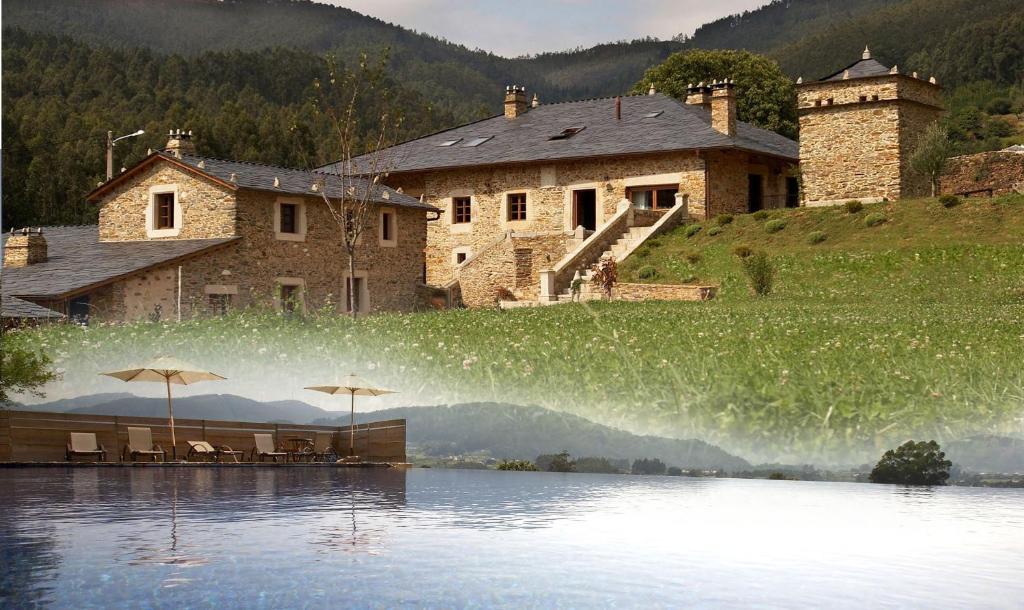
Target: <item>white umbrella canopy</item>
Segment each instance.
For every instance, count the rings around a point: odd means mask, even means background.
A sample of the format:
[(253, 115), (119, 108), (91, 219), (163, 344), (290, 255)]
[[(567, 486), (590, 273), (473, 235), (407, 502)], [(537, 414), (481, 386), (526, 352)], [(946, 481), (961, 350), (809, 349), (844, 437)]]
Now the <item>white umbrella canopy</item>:
[(172, 440), (172, 456), (176, 457), (176, 441), (170, 384), (187, 385), (203, 381), (214, 381), (227, 379), (217, 374), (200, 369), (196, 366), (184, 361), (169, 357), (159, 357), (140, 367), (111, 372), (100, 373), (127, 382), (143, 381), (152, 382), (161, 382), (166, 385), (169, 417), (169, 424)]
[(349, 374), (333, 384), (307, 387), (305, 389), (321, 392), (332, 395), (350, 395), (350, 439), (349, 456), (354, 456), (354, 402), (355, 396), (380, 396), (397, 392), (393, 390), (373, 387), (369, 382), (353, 374)]

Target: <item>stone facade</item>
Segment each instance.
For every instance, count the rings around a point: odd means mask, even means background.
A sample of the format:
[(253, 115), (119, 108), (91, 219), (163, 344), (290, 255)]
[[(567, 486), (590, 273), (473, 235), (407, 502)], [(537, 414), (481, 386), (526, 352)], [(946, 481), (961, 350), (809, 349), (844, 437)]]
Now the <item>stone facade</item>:
[[(221, 248), (127, 277), (90, 294), (90, 308), (96, 319), (113, 321), (155, 319), (173, 320), (177, 315), (179, 266), (181, 273), (181, 318), (215, 314), (223, 303), (232, 308), (254, 305), (280, 307), (281, 285), (297, 286), (298, 306), (308, 311), (328, 308), (340, 312), (347, 310), (346, 292), (348, 261), (336, 223), (322, 198), (243, 189), (233, 190), (162, 161), (146, 169), (101, 201), (99, 232), (101, 240), (241, 238)], [(427, 215), (421, 208), (374, 206), (356, 254), (356, 278), (366, 286), (360, 292), (361, 312), (413, 310), (424, 300), (419, 288), (423, 281)], [(177, 236), (146, 237), (150, 189), (175, 186), (182, 217)], [(281, 202), (299, 205), (299, 233), (283, 235), (276, 230)], [(394, 239), (384, 241), (380, 224), (383, 211), (393, 214)]]
[(1014, 193), (1024, 193), (1024, 154), (1009, 152), (995, 151), (949, 158), (946, 168), (940, 179), (940, 192), (968, 196), (996, 196)]
[[(428, 224), (426, 255), (428, 284), (442, 286), (452, 283), (458, 273), (462, 278), (462, 294), (465, 304), (492, 304), (497, 285), (509, 289), (518, 298), (529, 298), (538, 282), (540, 271), (551, 266), (577, 243), (573, 236), (578, 220), (574, 215), (574, 191), (594, 190), (597, 227), (611, 218), (631, 187), (671, 186), (685, 196), (691, 216), (700, 219), (724, 212), (747, 212), (749, 173), (763, 174), (766, 198), (784, 195), (785, 175), (793, 166), (783, 161), (739, 151), (726, 150), (700, 152), (688, 151), (635, 157), (601, 158), (546, 164), (525, 164), (494, 167), (475, 167), (422, 173), (392, 174), (388, 184), (443, 210), (440, 220)], [(527, 206), (526, 220), (508, 220), (508, 196), (514, 193), (525, 193)], [(454, 199), (470, 197), (471, 222), (455, 223)], [(467, 285), (473, 277), (483, 281), (478, 289)], [(524, 251), (529, 250), (534, 261), (527, 266)], [(525, 281), (525, 267), (531, 268), (532, 281)], [(484, 257), (477, 255), (492, 248), (500, 248)], [(498, 246), (511, 233), (510, 243)], [(517, 258), (509, 248), (521, 250)], [(466, 262), (458, 263), (461, 254)]]
[(821, 205), (855, 199), (870, 201), (928, 195), (927, 179), (917, 175), (909, 169), (909, 159), (924, 128), (942, 115), (940, 89), (937, 85), (913, 77), (895, 73), (885, 75), (808, 83), (798, 86), (798, 106), (800, 117), (800, 150), (804, 201), (809, 205)]

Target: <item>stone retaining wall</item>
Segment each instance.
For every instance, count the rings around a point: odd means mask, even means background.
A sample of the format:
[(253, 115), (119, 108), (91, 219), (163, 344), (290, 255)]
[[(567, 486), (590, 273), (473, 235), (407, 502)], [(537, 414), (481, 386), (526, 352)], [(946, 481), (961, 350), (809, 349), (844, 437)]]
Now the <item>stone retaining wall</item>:
[(612, 290), (612, 300), (633, 301), (663, 300), (668, 301), (702, 301), (709, 300), (717, 294), (717, 286), (693, 285), (651, 284), (619, 283)]
[(1016, 192), (1024, 193), (1024, 154), (998, 151), (953, 157), (949, 159), (944, 174), (940, 179), (940, 192), (944, 194), (949, 193), (964, 196), (978, 195), (983, 196), (997, 196)]

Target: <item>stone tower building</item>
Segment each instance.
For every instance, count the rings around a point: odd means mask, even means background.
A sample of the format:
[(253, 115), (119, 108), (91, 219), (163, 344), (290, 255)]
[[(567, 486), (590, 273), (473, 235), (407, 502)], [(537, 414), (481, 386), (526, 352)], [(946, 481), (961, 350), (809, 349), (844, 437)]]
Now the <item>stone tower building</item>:
[(915, 175), (909, 167), (909, 159), (923, 130), (942, 115), (941, 90), (933, 78), (924, 81), (915, 73), (909, 75), (901, 74), (896, 66), (889, 68), (871, 58), (870, 51), (865, 47), (862, 59), (834, 74), (808, 84), (798, 80), (797, 89), (804, 202), (808, 205), (827, 205), (857, 199), (867, 202), (928, 195), (928, 178)]

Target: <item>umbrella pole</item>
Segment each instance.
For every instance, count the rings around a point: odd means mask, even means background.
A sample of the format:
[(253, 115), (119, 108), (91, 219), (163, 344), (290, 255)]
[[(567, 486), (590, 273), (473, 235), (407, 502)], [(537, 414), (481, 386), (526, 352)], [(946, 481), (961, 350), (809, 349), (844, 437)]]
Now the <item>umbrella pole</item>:
[(350, 391), (350, 402), (351, 406), (350, 417), (350, 445), (349, 456), (353, 456), (354, 454), (354, 391)]
[(169, 416), (169, 425), (171, 434), (172, 446), (172, 460), (176, 460), (176, 442), (174, 422), (170, 385), (169, 378), (165, 376), (165, 380), (167, 392), (167, 397)]

